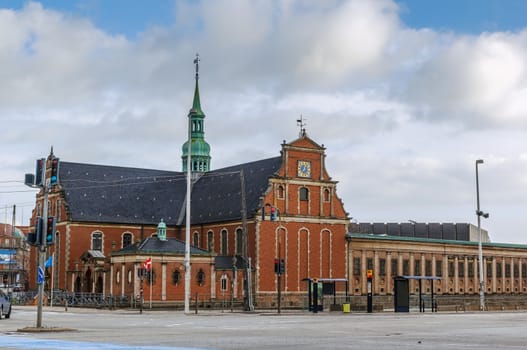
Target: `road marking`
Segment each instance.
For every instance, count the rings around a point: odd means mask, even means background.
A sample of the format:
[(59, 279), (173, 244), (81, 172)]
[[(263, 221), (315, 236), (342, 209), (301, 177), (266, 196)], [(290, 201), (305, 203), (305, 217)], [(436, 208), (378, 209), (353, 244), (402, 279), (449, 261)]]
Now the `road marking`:
[(0, 335), (0, 344), (2, 344), (2, 349), (45, 349), (68, 350), (74, 349), (85, 350), (98, 350), (102, 349), (109, 350), (124, 350), (128, 349), (147, 350), (207, 350), (200, 348), (167, 347), (151, 346), (123, 345), (107, 343), (84, 342), (76, 341), (66, 341), (60, 340), (40, 339), (28, 338), (21, 336), (6, 336)]

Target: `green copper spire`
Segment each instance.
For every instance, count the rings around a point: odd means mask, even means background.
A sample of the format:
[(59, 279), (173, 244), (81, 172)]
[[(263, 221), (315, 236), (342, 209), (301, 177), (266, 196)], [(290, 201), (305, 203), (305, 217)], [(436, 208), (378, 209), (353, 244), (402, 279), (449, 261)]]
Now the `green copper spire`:
[[(199, 63), (200, 59), (197, 53), (194, 63), (196, 68), (194, 97), (192, 106), (188, 116), (190, 120), (189, 126), (191, 129), (191, 171), (194, 173), (200, 173), (210, 171), (210, 147), (204, 138), (204, 121), (205, 115), (202, 110), (201, 107), (198, 82), (199, 78)], [(187, 172), (188, 139), (182, 146), (182, 157), (183, 171)]]
[(201, 106), (199, 92), (198, 79), (199, 81), (199, 60), (200, 62), (199, 54), (196, 54), (196, 57), (194, 61), (196, 71), (195, 72), (195, 87), (193, 103), (192, 108), (189, 113), (193, 113), (205, 116), (201, 108)]

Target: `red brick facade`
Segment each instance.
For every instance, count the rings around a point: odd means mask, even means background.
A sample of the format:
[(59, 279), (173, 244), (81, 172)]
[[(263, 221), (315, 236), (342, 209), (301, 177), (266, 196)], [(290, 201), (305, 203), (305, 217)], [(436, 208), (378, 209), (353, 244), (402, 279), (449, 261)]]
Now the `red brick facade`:
[[(283, 297), (287, 305), (300, 303), (307, 290), (307, 284), (303, 279), (311, 277), (330, 278), (346, 278), (346, 243), (344, 238), (349, 220), (342, 203), (336, 193), (336, 181), (332, 181), (325, 168), (325, 149), (304, 135), (294, 142), (282, 145), (282, 165), (277, 173), (269, 179), (267, 192), (261, 194), (261, 205), (275, 206), (280, 213), (276, 221), (269, 221), (269, 215), (262, 221), (261, 212), (251, 216), (247, 223), (247, 254), (251, 259), (254, 300), (257, 307), (270, 307), (276, 302), (277, 276), (274, 272), (274, 259), (279, 256), (286, 260), (286, 269), (282, 282)], [(117, 296), (122, 295), (136, 297), (140, 291), (141, 283), (138, 271), (145, 260), (151, 256), (153, 263), (152, 298), (154, 302), (181, 302), (184, 297), (184, 254), (147, 254), (127, 255), (111, 254), (123, 248), (125, 238), (134, 243), (156, 234), (157, 227), (153, 225), (144, 226), (93, 222), (71, 221), (66, 200), (58, 185), (49, 195), (49, 215), (57, 215), (56, 242), (49, 250), (49, 254), (55, 253), (54, 285), (56, 289), (80, 292), (98, 292)], [(231, 297), (232, 286), (234, 290), (233, 296), (237, 300), (243, 298), (243, 274), (241, 270), (215, 268), (214, 255), (230, 256), (241, 254), (240, 233), (244, 225), (241, 221), (220, 222), (191, 226), (191, 244), (204, 250), (212, 249), (210, 254), (192, 255), (191, 260), (191, 294), (193, 298), (197, 292), (200, 299), (216, 301)], [(185, 227), (168, 226), (167, 237), (185, 240)], [(88, 251), (100, 249), (93, 246), (94, 235), (101, 235), (100, 252), (104, 258), (92, 257)], [(33, 212), (33, 223), (41, 212), (43, 196), (41, 192), (37, 197), (37, 205)], [(143, 289), (146, 301), (150, 296), (150, 284), (143, 280)], [(36, 288), (34, 268), (30, 280), (30, 288)], [(31, 266), (37, 266), (34, 253)], [(203, 279), (198, 281), (198, 272)], [(233, 272), (237, 275), (233, 282)]]

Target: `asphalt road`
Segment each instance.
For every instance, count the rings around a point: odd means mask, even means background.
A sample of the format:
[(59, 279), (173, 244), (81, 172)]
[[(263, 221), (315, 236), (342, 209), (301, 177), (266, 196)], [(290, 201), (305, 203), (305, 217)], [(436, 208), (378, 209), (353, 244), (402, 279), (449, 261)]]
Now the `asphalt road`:
[(368, 314), (358, 313), (344, 314), (339, 312), (312, 314), (305, 312), (283, 313), (279, 315), (272, 311), (252, 314), (215, 311), (186, 315), (179, 311), (146, 311), (140, 315), (138, 311), (120, 310), (113, 311), (70, 308), (66, 313), (63, 308), (44, 309), (43, 320), (44, 328), (73, 328), (75, 331), (24, 333), (16, 330), (36, 325), (36, 307), (15, 307), (11, 319), (0, 319), (0, 349), (9, 349), (180, 349), (369, 349), (527, 349), (527, 312), (423, 313), (378, 313)]

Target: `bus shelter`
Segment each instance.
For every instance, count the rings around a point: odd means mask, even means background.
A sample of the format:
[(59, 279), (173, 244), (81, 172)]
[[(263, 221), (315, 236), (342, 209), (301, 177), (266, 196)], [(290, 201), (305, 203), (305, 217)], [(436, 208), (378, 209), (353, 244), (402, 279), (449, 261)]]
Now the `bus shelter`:
[(409, 288), (409, 280), (418, 280), (419, 308), (421, 313), (425, 311), (425, 304), (422, 291), (422, 280), (429, 280), (431, 284), (430, 288), (431, 292), (430, 298), (431, 302), (430, 306), (432, 312), (437, 312), (437, 303), (434, 297), (434, 280), (439, 280), (442, 278), (435, 276), (408, 276), (394, 276), (394, 312), (409, 312), (409, 301), (410, 297)]
[[(338, 282), (342, 283), (346, 283), (346, 288), (348, 284), (348, 280), (345, 278), (309, 278), (305, 278), (302, 280), (308, 282), (308, 310), (314, 312), (323, 311), (324, 306), (323, 303), (323, 295), (333, 295), (333, 305), (337, 305), (336, 289), (337, 291), (336, 285)], [(349, 302), (347, 299), (348, 297), (346, 294), (346, 301)]]

